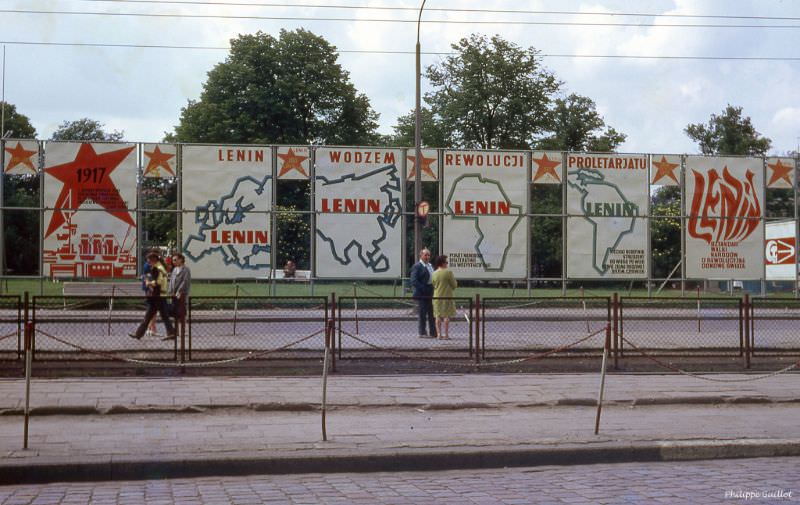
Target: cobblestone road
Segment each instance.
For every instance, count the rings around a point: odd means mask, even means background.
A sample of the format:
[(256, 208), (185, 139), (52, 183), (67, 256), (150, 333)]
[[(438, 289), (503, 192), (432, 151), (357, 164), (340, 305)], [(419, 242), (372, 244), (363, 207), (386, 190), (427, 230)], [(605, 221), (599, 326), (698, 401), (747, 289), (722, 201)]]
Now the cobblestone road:
[(561, 467), (516, 468), (500, 470), (263, 476), (34, 485), (0, 487), (0, 505), (149, 504), (283, 504), (297, 505), (396, 504), (520, 505), (525, 504), (618, 504), (641, 503), (691, 504), (784, 503), (800, 502), (800, 458), (763, 459), (635, 464), (608, 464)]

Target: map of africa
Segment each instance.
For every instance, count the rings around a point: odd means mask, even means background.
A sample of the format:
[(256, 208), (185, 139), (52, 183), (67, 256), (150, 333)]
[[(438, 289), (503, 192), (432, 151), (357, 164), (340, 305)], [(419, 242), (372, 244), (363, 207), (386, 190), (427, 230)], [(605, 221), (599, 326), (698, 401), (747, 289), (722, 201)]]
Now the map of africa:
[(581, 196), (580, 204), (583, 218), (590, 223), (592, 231), (592, 267), (602, 275), (614, 269), (610, 257), (625, 236), (633, 232), (639, 212), (637, 205), (627, 199), (618, 186), (607, 181), (601, 172), (591, 169), (580, 169), (575, 171), (568, 172), (567, 183), (569, 187), (579, 192)]
[[(471, 247), (475, 251), (477, 261), (485, 272), (499, 272), (504, 270), (508, 253), (513, 244), (514, 231), (523, 218), (523, 207), (512, 202), (499, 182), (476, 174), (466, 174), (456, 178), (446, 201), (446, 207), (453, 220), (471, 221), (477, 234), (477, 238)], [(481, 202), (494, 202), (495, 212), (490, 209), (488, 214), (471, 213), (467, 215), (457, 212), (456, 202), (473, 201), (478, 194)], [(508, 214), (498, 212), (500, 202), (508, 207)], [(458, 255), (451, 259), (454, 267), (461, 261), (461, 256)]]
[[(359, 199), (379, 200), (379, 213), (323, 213), (318, 216), (316, 233), (320, 241), (321, 254), (327, 252), (331, 255), (334, 265), (346, 266), (366, 270), (373, 273), (388, 273), (393, 266), (392, 256), (399, 255), (402, 207), (400, 174), (398, 169), (393, 163), (361, 174), (350, 173), (333, 179), (317, 175), (317, 209), (322, 208), (321, 200), (342, 202), (340, 201)], [(399, 263), (399, 257), (394, 261)]]
[(194, 223), (199, 225), (197, 233), (190, 234), (184, 243), (183, 251), (187, 258), (196, 262), (207, 256), (219, 254), (225, 265), (232, 265), (244, 270), (255, 270), (270, 267), (270, 244), (230, 243), (212, 246), (209, 234), (214, 230), (243, 228), (257, 230), (264, 230), (268, 228), (268, 217), (264, 212), (252, 213), (257, 207), (256, 200), (266, 198), (264, 192), (268, 187), (271, 175), (259, 180), (249, 175), (236, 180), (230, 192), (217, 200), (209, 200), (206, 205), (196, 206)]

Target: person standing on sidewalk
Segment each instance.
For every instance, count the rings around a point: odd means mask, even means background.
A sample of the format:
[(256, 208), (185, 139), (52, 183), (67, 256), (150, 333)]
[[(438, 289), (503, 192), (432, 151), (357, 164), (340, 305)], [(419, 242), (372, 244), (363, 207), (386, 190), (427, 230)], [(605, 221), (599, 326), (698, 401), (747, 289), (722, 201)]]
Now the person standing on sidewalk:
[[(168, 288), (169, 293), (172, 298), (172, 316), (175, 317), (177, 325), (185, 322), (186, 311), (191, 281), (191, 274), (189, 268), (185, 266), (185, 255), (178, 253), (172, 254), (172, 262), (173, 268), (170, 274)], [(172, 340), (168, 335), (164, 340)]]
[(155, 315), (157, 311), (159, 313), (165, 326), (167, 338), (175, 338), (175, 332), (168, 314), (165, 297), (167, 294), (168, 283), (166, 270), (160, 260), (158, 253), (152, 252), (145, 258), (150, 266), (147, 277), (145, 279), (147, 307), (144, 318), (134, 333), (128, 335), (135, 339), (141, 339), (144, 335), (150, 321)]
[[(427, 248), (423, 248), (420, 252), (419, 261), (412, 268), (410, 274), (410, 283), (413, 290), (412, 297), (418, 302), (418, 329), (420, 338), (436, 338), (437, 336), (432, 304), (433, 288), (432, 282), (433, 268), (430, 263), (431, 253)], [(426, 321), (429, 328), (429, 335), (426, 331)]]
[(448, 260), (446, 255), (439, 255), (434, 262), (435, 271), (432, 277), (432, 281), (434, 292), (433, 309), (438, 337), (441, 340), (449, 340), (449, 324), (450, 318), (456, 316), (456, 309), (453, 297), (454, 291), (457, 286), (457, 282), (452, 271), (448, 269)]

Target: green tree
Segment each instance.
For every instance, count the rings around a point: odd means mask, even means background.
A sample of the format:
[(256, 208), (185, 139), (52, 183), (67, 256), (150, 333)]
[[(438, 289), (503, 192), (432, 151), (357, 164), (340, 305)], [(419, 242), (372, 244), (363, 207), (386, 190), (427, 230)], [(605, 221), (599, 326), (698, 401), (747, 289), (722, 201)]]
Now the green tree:
[(772, 143), (770, 139), (762, 136), (752, 124), (750, 117), (742, 117), (742, 107), (736, 107), (728, 105), (721, 115), (712, 114), (708, 124), (699, 123), (689, 124), (684, 130), (687, 135), (698, 144), (702, 153), (708, 155), (749, 155), (764, 156), (770, 148)]
[[(653, 194), (651, 204), (651, 212), (652, 218), (650, 219), (651, 237), (652, 277), (657, 278), (666, 278), (681, 259), (680, 249), (681, 239), (681, 221), (680, 194), (681, 188), (677, 186), (660, 186)], [(680, 269), (673, 276), (680, 277)]]
[[(449, 131), (445, 129), (443, 124), (435, 118), (430, 108), (422, 107), (420, 111), (421, 121), (421, 146), (426, 147), (439, 148), (452, 146), (454, 142)], [(416, 114), (412, 111), (405, 115), (398, 117), (396, 125), (393, 126), (394, 134), (387, 137), (386, 141), (387, 145), (402, 147), (415, 147)]]
[(180, 122), (168, 139), (181, 142), (360, 144), (369, 144), (379, 140), (376, 132), (378, 115), (373, 111), (366, 96), (357, 92), (345, 70), (338, 64), (336, 48), (321, 37), (302, 29), (292, 31), (281, 30), (279, 38), (260, 32), (231, 40), (231, 50), (226, 60), (218, 64), (210, 71), (199, 100), (191, 100), (182, 110)]
[(36, 130), (31, 124), (28, 117), (18, 112), (15, 105), (5, 102), (0, 102), (0, 106), (4, 115), (4, 127), (1, 135), (8, 135), (12, 138), (25, 139), (30, 138), (32, 139), (36, 137)]
[(565, 98), (560, 98), (555, 100), (552, 112), (552, 134), (539, 142), (538, 147), (543, 149), (573, 151), (588, 151), (607, 152), (614, 151), (628, 137), (607, 125), (601, 115), (597, 112), (595, 102), (589, 98), (574, 93)]
[(452, 45), (455, 54), (447, 57), (442, 63), (428, 67), (426, 75), (434, 91), (424, 95), (435, 121), (440, 122), (442, 130), (449, 132), (455, 147), (488, 149), (499, 148), (521, 149), (531, 147), (537, 138), (549, 130), (549, 111), (554, 93), (558, 91), (560, 84), (553, 74), (543, 68), (537, 56), (538, 52), (533, 47), (525, 50), (497, 36), (490, 39), (483, 35), (474, 34)]
[(3, 219), (4, 247), (6, 273), (14, 275), (37, 275), (39, 271), (39, 241), (31, 238), (39, 236), (39, 227), (40, 213), (38, 209), (40, 193), (40, 175), (24, 174), (26, 175), (3, 175), (4, 206), (11, 209), (3, 210)]
[(82, 118), (74, 121), (64, 121), (52, 135), (50, 140), (67, 141), (122, 141), (124, 136), (124, 131), (118, 131), (106, 132), (104, 129), (104, 124), (89, 118)]

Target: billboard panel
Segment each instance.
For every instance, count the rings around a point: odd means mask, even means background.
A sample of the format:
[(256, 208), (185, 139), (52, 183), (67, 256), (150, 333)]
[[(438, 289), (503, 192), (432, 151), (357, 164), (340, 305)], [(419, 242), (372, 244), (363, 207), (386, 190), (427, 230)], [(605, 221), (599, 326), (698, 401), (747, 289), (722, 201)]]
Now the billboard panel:
[(796, 222), (792, 220), (776, 222), (767, 222), (765, 228), (765, 238), (764, 251), (767, 280), (795, 280), (797, 268), (796, 239)]
[(685, 211), (688, 217), (686, 228), (686, 277), (691, 278), (714, 279), (761, 279), (764, 274), (763, 250), (764, 244), (763, 208), (762, 197), (764, 193), (763, 160), (758, 158), (714, 157), (688, 156), (686, 160), (686, 182)]
[(30, 174), (35, 175), (38, 171), (40, 145), (38, 141), (32, 140), (15, 140), (11, 139), (2, 141), (3, 153), (3, 174), (10, 175), (23, 175)]
[(527, 232), (524, 222), (527, 206), (528, 168), (527, 153), (520, 151), (497, 152), (493, 151), (445, 151), (443, 156), (444, 192), (443, 252), (449, 256), (449, 267), (457, 277), (476, 279), (521, 279), (527, 276)]
[(43, 254), (44, 274), (53, 277), (108, 277), (121, 278), (137, 276), (136, 242), (136, 226), (137, 165), (135, 144), (99, 143), (71, 143), (49, 142), (46, 147), (44, 169), (44, 233)]
[(143, 163), (142, 176), (146, 178), (172, 178), (176, 176), (177, 172), (177, 146), (173, 144), (143, 144), (142, 165)]
[(626, 278), (647, 278), (649, 270), (649, 253), (646, 217), (649, 203), (648, 186), (648, 157), (644, 155), (598, 154), (568, 153), (567, 158), (567, 278), (617, 279)]
[(401, 174), (402, 150), (371, 148), (330, 147), (317, 149), (315, 157), (315, 209), (317, 213), (315, 241), (316, 247), (316, 276), (323, 278), (357, 278), (398, 277), (402, 275), (401, 266), (402, 201)]
[(250, 278), (270, 275), (272, 261), (270, 215), (272, 204), (272, 164), (270, 148), (261, 146), (182, 146), (182, 228), (183, 252), (195, 278)]

